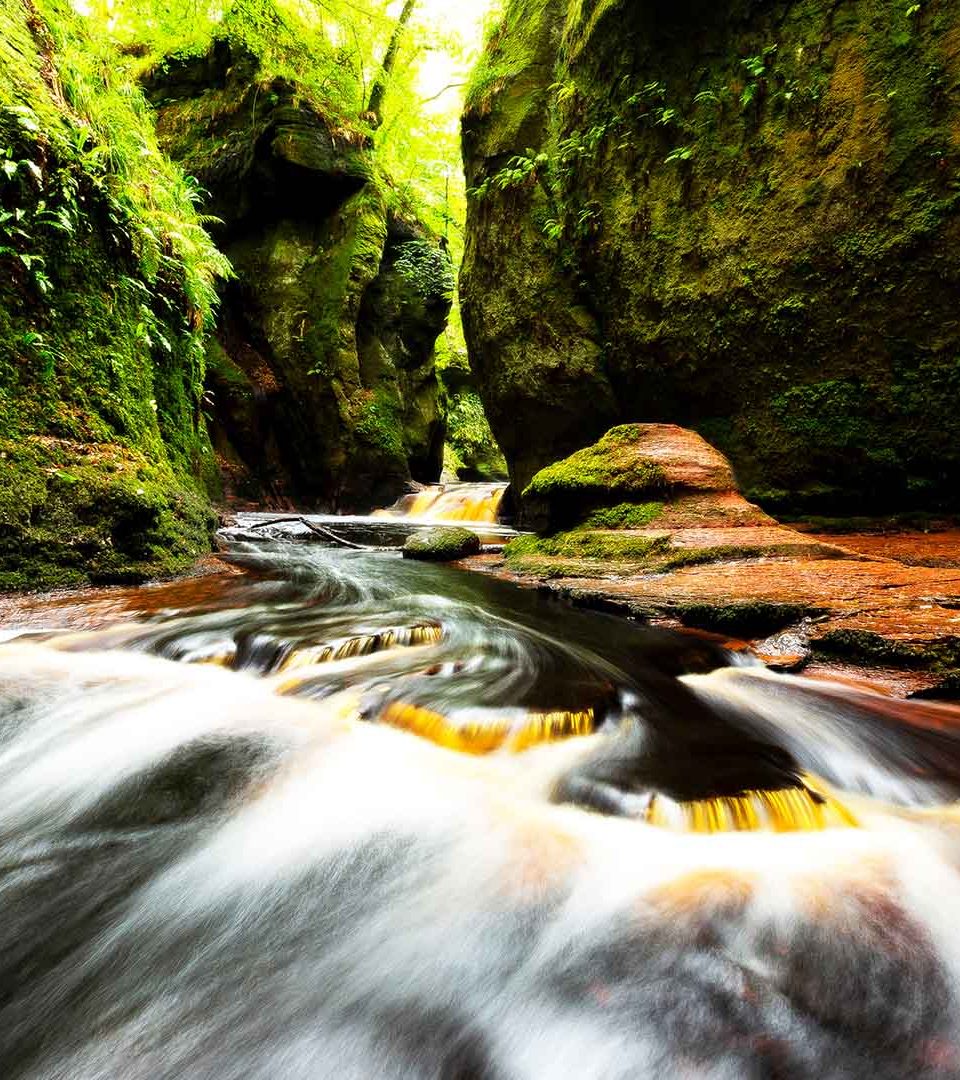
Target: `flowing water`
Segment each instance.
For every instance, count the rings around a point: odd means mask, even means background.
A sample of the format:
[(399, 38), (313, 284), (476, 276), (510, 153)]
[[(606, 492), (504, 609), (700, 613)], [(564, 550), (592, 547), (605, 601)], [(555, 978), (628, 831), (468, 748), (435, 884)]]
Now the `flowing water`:
[(163, 586), (25, 603), (5, 629), (0, 658), (0, 1076), (7, 1078), (236, 1078), (524, 1078), (938, 1078), (959, 1076), (960, 709), (907, 703), (827, 683), (770, 674), (705, 639), (639, 627), (465, 571), (403, 561), (397, 553), (265, 539), (249, 519), (228, 541), (234, 573)]
[(448, 522), (496, 523), (499, 519), (501, 506), (508, 486), (505, 482), (500, 484), (476, 483), (459, 483), (447, 485), (435, 485), (405, 496), (394, 507), (375, 513), (379, 517), (404, 517), (425, 523)]

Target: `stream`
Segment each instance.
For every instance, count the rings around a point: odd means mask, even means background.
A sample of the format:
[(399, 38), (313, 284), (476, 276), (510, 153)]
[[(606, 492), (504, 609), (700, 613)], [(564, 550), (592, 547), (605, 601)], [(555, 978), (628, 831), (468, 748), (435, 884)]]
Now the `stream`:
[[(460, 1080), (867, 1077), (873, 1080), (960, 1077), (960, 812), (960, 708), (899, 700), (838, 684), (779, 675), (709, 639), (572, 609), (558, 599), (461, 569), (403, 560), (397, 550), (358, 550), (306, 537), (296, 520), (248, 514), (223, 535), (230, 572), (164, 585), (31, 602), (0, 631), (0, 1071), (5, 1080), (400, 1078)], [(436, 520), (484, 521), (486, 543), (503, 542), (495, 492), (453, 492), (442, 506), (430, 492), (375, 518), (315, 519), (352, 542), (394, 549), (408, 530)]]

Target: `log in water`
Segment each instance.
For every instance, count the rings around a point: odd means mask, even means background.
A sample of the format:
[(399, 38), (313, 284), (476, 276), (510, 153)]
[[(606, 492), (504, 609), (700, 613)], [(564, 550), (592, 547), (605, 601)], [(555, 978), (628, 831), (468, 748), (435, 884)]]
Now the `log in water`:
[(396, 556), (263, 541), (234, 544), (232, 557), (248, 574), (90, 599), (93, 627), (78, 631), (55, 603), (36, 608), (0, 647), (0, 1068), (3, 1078), (542, 1078), (960, 1077), (957, 916), (960, 911), (960, 711), (765, 672), (705, 641), (568, 609), (540, 595), (451, 569), (405, 562)]

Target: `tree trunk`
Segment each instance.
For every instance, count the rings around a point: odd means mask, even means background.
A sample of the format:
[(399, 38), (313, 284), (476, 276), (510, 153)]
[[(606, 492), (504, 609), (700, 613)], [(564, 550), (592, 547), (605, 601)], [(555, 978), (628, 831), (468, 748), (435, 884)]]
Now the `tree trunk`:
[(402, 11), (392, 34), (379, 72), (372, 88), (367, 112), (374, 127), (379, 128), (383, 121), (383, 103), (392, 73), (395, 67), (404, 31), (412, 16), (418, 0), (405, 0)]

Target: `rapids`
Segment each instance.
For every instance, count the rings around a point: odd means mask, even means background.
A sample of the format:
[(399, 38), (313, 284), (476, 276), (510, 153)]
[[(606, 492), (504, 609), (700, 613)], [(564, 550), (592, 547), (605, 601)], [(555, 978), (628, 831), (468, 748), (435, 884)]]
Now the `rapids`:
[(960, 709), (904, 702), (829, 683), (772, 674), (710, 641), (571, 609), (548, 597), (456, 569), (406, 562), (394, 554), (254, 538), (242, 530), (228, 542), (235, 575), (31, 603), (2, 632), (0, 683), (0, 1075), (11, 1080), (403, 1078), (538, 1080), (573, 1078), (960, 1077), (960, 972)]

